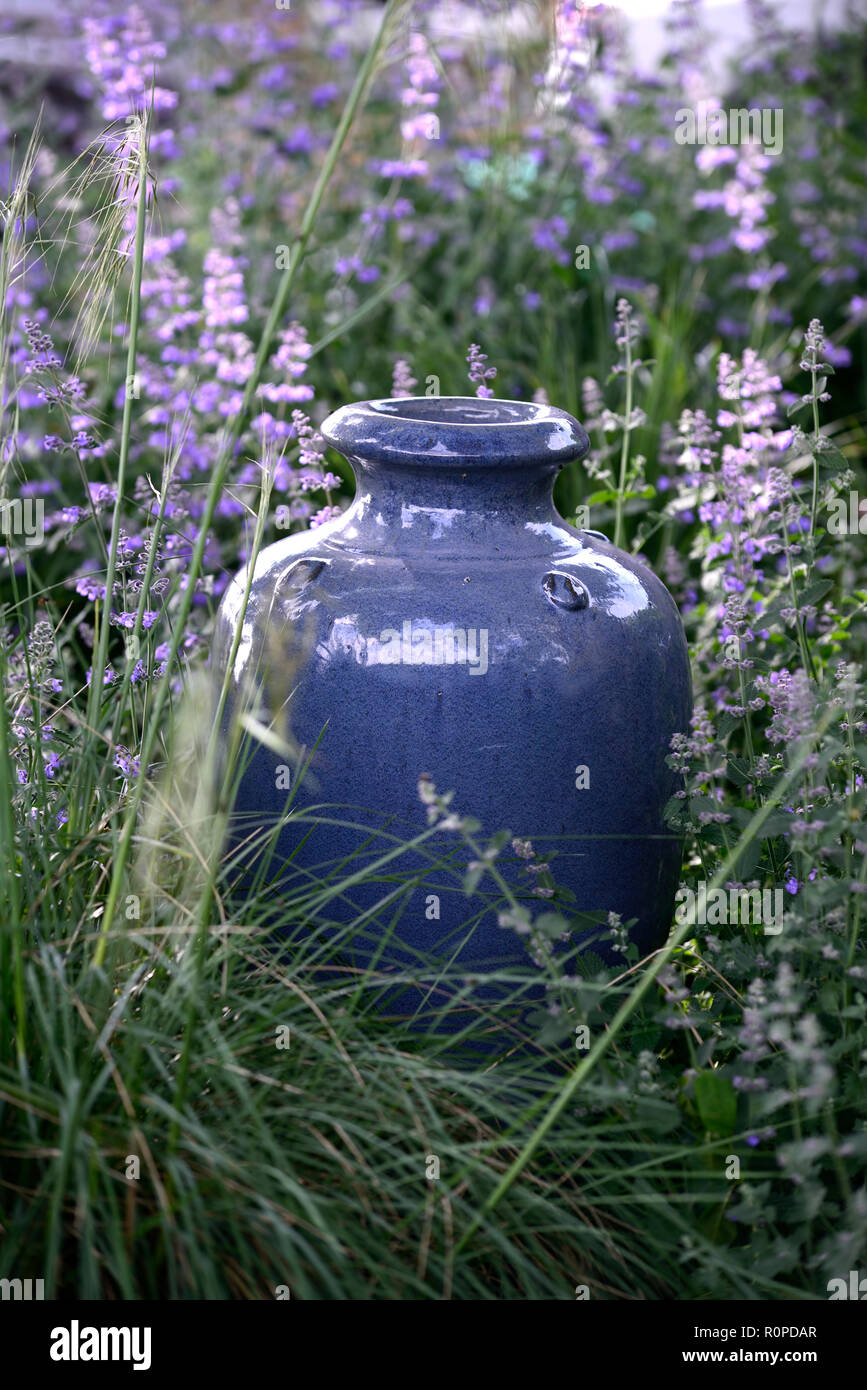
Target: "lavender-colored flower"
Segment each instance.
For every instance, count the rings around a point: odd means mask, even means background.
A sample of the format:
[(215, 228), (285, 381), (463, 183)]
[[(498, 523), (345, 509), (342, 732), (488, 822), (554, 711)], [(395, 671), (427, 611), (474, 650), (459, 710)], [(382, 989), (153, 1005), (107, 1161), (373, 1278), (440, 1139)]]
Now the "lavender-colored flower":
[(102, 114), (107, 121), (121, 120), (129, 114), (146, 108), (152, 103), (155, 110), (171, 109), (177, 104), (177, 93), (154, 83), (154, 75), (160, 62), (166, 55), (165, 45), (154, 40), (149, 18), (138, 4), (133, 4), (119, 14), (85, 18), (82, 23), (85, 40), (85, 56), (90, 69), (102, 89)]
[(806, 672), (798, 670), (793, 673), (784, 668), (766, 675), (758, 675), (755, 682), (757, 689), (767, 696), (772, 712), (772, 718), (768, 733), (769, 740), (774, 743), (792, 745), (812, 736), (815, 728), (816, 710), (816, 695), (814, 686)]
[(410, 364), (404, 358), (398, 358), (394, 363), (392, 389), (391, 394), (393, 398), (403, 398), (412, 396), (414, 387), (419, 383), (411, 374)]
[(241, 239), (238, 225), (239, 211), (236, 200), (229, 200), (225, 209), (214, 209), (211, 220), (214, 243), (205, 255), (204, 266), (203, 306), (205, 326), (211, 329), (221, 329), (246, 323), (248, 312), (244, 295), (243, 272), (244, 261), (232, 252)]
[(420, 179), (425, 177), (430, 170), (427, 161), (420, 159), (385, 159), (370, 161), (369, 166), (371, 172), (376, 173), (387, 179)]
[(407, 62), (408, 86), (401, 92), (401, 103), (411, 114), (401, 122), (401, 132), (404, 139), (409, 142), (420, 138), (431, 139), (439, 138), (439, 119), (435, 112), (439, 98), (440, 80), (438, 70), (430, 56), (428, 42), (424, 35), (414, 31), (410, 37), (410, 54)]
[(487, 380), (493, 380), (497, 374), (497, 369), (492, 367), (486, 367), (487, 360), (487, 354), (483, 353), (479, 345), (471, 343), (466, 359), (469, 365), (468, 375), (470, 382), (477, 386), (476, 395), (480, 398), (491, 398), (494, 394), (493, 390), (486, 385)]
[(532, 237), (533, 245), (539, 250), (547, 254), (558, 265), (565, 266), (569, 264), (570, 257), (564, 243), (569, 231), (567, 221), (558, 214), (548, 219), (536, 221), (533, 226)]
[[(751, 141), (738, 146), (733, 177), (719, 190), (698, 190), (693, 197), (694, 206), (705, 210), (722, 209), (735, 224), (730, 233), (731, 244), (741, 251), (754, 254), (762, 250), (769, 242), (771, 234), (766, 225), (768, 208), (775, 200), (775, 195), (766, 187), (764, 175), (770, 164), (770, 158), (762, 152), (760, 146)], [(697, 165), (703, 172), (723, 161), (718, 157), (708, 156), (704, 147), (697, 156)]]
[(140, 772), (140, 760), (132, 755), (126, 747), (119, 746), (112, 762), (127, 780), (138, 776)]
[(304, 327), (296, 322), (292, 322), (287, 329), (282, 330), (279, 336), (279, 347), (270, 359), (271, 370), (291, 379), (276, 383), (263, 383), (258, 390), (271, 403), (284, 402), (296, 403), (313, 399), (314, 393), (311, 385), (297, 381), (305, 373), (312, 350)]

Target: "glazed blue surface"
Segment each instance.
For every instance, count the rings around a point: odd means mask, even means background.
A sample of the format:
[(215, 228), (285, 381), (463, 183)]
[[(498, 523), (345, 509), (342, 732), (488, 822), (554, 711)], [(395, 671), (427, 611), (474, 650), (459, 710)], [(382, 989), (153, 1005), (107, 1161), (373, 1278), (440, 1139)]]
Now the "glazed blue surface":
[[(382, 400), (344, 406), (326, 420), (320, 432), (351, 463), (357, 480), (356, 499), (340, 519), (266, 547), (258, 559), (233, 673), (232, 708), (255, 689), (259, 715), (310, 769), (294, 804), (329, 806), (299, 851), (302, 829), (290, 819), (280, 832), (278, 870), (290, 876), (340, 862), (371, 833), (326, 823), (328, 816), (384, 830), (349, 870), (427, 827), (417, 781), (426, 772), (441, 792), (454, 791), (453, 808), (482, 822), (486, 835), (504, 827), (531, 843), (583, 911), (613, 911), (638, 921), (632, 933), (642, 952), (662, 942), (668, 928), (680, 865), (680, 845), (664, 827), (662, 811), (676, 784), (665, 762), (672, 733), (687, 729), (691, 705), (688, 655), (680, 618), (670, 594), (648, 568), (595, 534), (570, 528), (554, 509), (551, 488), (561, 466), (586, 454), (590, 441), (578, 421), (554, 407), (470, 397)], [(524, 939), (497, 925), (495, 912), (482, 913), (472, 932), (465, 925), (478, 904), (456, 891), (469, 856), (458, 836), (441, 837), (453, 854), (456, 873), (438, 872), (406, 897), (386, 964), (409, 963), (417, 950), (467, 962), (474, 970), (527, 960)], [(240, 782), (236, 836), (275, 822), (286, 806), (287, 790), (276, 787), (276, 769), (290, 759), (259, 745)], [(227, 591), (219, 615), (213, 662), (225, 670), (247, 577), (242, 573)], [(328, 909), (337, 920), (369, 907), (390, 890), (388, 885), (367, 885)], [(374, 922), (355, 936), (354, 962), (368, 961), (382, 929)], [(448, 662), (449, 644), (465, 635), (470, 660)], [(430, 893), (440, 896), (439, 921), (425, 913)], [(514, 883), (529, 881), (517, 861), (505, 870)], [(577, 768), (588, 770), (589, 788), (576, 788)]]

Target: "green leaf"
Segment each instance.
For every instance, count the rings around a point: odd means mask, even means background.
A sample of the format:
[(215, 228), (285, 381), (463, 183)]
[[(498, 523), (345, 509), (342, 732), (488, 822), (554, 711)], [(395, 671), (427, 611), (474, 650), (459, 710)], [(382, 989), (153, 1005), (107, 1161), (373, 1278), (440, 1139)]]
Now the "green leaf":
[(830, 591), (834, 588), (834, 581), (829, 579), (822, 579), (811, 584), (798, 595), (798, 606), (814, 605)]
[(744, 759), (737, 758), (730, 756), (728, 759), (728, 772), (729, 776), (737, 785), (742, 786), (751, 780), (751, 774), (748, 762)]
[(718, 721), (717, 730), (718, 737), (722, 740), (742, 723), (742, 716), (736, 716), (729, 712), (725, 712)]
[(707, 1131), (723, 1136), (731, 1135), (735, 1130), (737, 1118), (737, 1096), (730, 1081), (715, 1071), (706, 1071), (698, 1074), (694, 1079), (693, 1088), (694, 1099), (703, 1125)]
[(674, 1131), (682, 1123), (680, 1113), (675, 1105), (666, 1100), (643, 1096), (637, 1101), (635, 1113), (635, 1123), (638, 1129), (649, 1134), (665, 1135)]
[(569, 922), (558, 913), (547, 912), (540, 915), (534, 923), (535, 928), (544, 936), (550, 939), (556, 939), (569, 931)]
[(814, 456), (821, 474), (832, 477), (849, 468), (850, 464), (843, 453), (833, 445), (815, 451)]
[(463, 890), (466, 896), (471, 896), (476, 890), (483, 874), (485, 870), (485, 864), (479, 863), (473, 867), (469, 868), (463, 879)]
[(737, 870), (742, 880), (748, 880), (753, 876), (761, 858), (763, 843), (762, 838), (756, 837), (740, 852), (737, 862)]

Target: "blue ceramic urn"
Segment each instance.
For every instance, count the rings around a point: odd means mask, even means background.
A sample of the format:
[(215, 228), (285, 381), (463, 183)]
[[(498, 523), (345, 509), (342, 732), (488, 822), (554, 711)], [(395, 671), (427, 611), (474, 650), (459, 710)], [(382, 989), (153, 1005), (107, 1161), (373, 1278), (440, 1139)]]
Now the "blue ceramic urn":
[[(676, 604), (649, 568), (593, 531), (576, 531), (554, 509), (551, 490), (559, 469), (589, 451), (588, 435), (572, 416), (551, 406), (493, 399), (412, 397), (345, 405), (320, 427), (326, 442), (349, 460), (357, 481), (354, 503), (335, 521), (270, 545), (229, 587), (219, 613), (213, 659), (221, 674), (233, 664), (227, 719), (244, 707), (267, 737), (249, 740), (239, 775), (233, 830), (234, 845), (263, 843), (271, 827), (280, 829), (264, 870), (275, 893), (353, 878), (344, 891), (326, 898), (329, 919), (354, 923), (350, 951), (354, 964), (409, 969), (421, 957), (463, 962), (474, 974), (527, 960), (527, 940), (499, 924), (492, 885), (482, 882), (492, 908), (469, 901), (459, 888), (470, 856), (459, 836), (443, 834), (451, 859), (436, 866), (430, 842), (407, 857), (399, 848), (428, 827), (418, 779), (453, 794), (453, 808), (480, 821), (485, 835), (506, 828), (546, 863), (577, 913), (618, 913), (642, 952), (665, 940), (680, 869), (680, 845), (664, 824), (663, 810), (675, 787), (666, 759), (672, 734), (687, 729), (691, 705), (688, 651)], [(506, 846), (498, 865), (537, 911), (545, 910), (519, 853)], [(394, 851), (394, 858), (367, 883), (359, 871)], [(606, 956), (607, 933), (595, 933), (593, 949)], [(251, 849), (248, 874), (264, 871)], [(249, 588), (239, 642), (234, 633)]]

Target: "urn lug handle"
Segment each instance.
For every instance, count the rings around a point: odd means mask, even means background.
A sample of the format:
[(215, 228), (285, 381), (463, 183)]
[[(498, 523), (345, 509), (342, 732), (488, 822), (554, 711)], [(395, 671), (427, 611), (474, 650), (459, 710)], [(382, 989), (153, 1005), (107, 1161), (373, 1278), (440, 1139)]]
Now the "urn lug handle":
[(590, 596), (585, 586), (572, 575), (563, 571), (552, 570), (543, 575), (542, 587), (548, 599), (557, 606), (571, 610), (579, 610), (589, 606)]
[(315, 557), (301, 557), (293, 562), (284, 572), (281, 578), (281, 588), (297, 591), (319, 577), (328, 562)]

